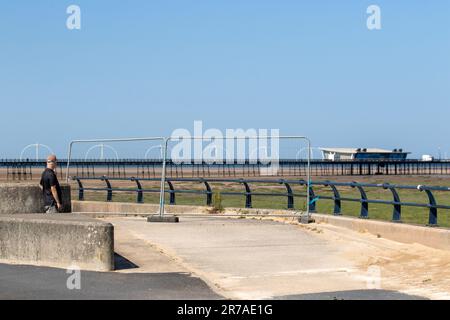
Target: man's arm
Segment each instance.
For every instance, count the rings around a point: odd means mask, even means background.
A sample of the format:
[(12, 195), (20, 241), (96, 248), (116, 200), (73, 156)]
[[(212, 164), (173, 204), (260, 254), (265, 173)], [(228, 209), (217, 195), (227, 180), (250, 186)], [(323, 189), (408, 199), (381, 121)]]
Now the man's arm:
[(51, 191), (54, 198), (57, 204), (57, 208), (60, 209), (61, 209), (62, 206), (59, 198), (56, 186), (51, 186)]
[(51, 191), (54, 199), (56, 202), (58, 210), (62, 207), (57, 190), (57, 178), (55, 174), (53, 174), (49, 176), (49, 183), (51, 187)]

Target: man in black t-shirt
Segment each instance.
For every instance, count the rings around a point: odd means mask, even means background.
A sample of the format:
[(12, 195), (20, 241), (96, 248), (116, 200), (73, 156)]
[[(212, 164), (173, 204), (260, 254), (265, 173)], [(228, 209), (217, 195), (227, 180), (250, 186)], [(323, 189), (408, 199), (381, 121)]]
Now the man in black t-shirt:
[(47, 213), (59, 213), (62, 209), (62, 194), (61, 189), (55, 170), (57, 166), (57, 159), (55, 155), (50, 155), (47, 159), (47, 167), (42, 174), (40, 184), (42, 188), (43, 192), (45, 211)]

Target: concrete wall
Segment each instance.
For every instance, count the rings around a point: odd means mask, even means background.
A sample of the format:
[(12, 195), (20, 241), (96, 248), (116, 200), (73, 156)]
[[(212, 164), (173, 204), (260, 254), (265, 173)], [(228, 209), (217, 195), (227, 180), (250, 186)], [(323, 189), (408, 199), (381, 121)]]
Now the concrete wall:
[[(74, 200), (72, 203), (72, 208), (73, 212), (84, 213), (118, 213), (122, 214), (126, 213), (131, 215), (136, 214), (155, 214), (159, 212), (159, 205), (153, 204), (122, 203), (118, 202), (82, 201)], [(166, 205), (165, 208), (167, 213), (174, 214), (190, 212), (188, 213), (207, 213), (207, 207), (203, 206)], [(96, 214), (92, 216), (102, 216), (100, 215)]]
[[(44, 212), (44, 207), (42, 191), (39, 185), (27, 183), (2, 183), (0, 186), (0, 215), (5, 214), (41, 213)], [(62, 193), (63, 212), (71, 212), (71, 200), (70, 185), (61, 185), (63, 195)]]
[(114, 270), (114, 230), (111, 224), (99, 221), (77, 214), (48, 214), (25, 215), (15, 214), (13, 215), (0, 215), (0, 262), (21, 264), (42, 265), (55, 267), (68, 268), (73, 265), (85, 270), (107, 271)]
[(442, 250), (450, 250), (450, 229), (444, 228), (431, 227), (389, 222), (371, 220), (348, 217), (336, 216), (321, 214), (314, 214), (313, 217), (316, 222), (330, 224), (360, 232), (367, 232), (381, 237), (403, 243), (416, 243)]

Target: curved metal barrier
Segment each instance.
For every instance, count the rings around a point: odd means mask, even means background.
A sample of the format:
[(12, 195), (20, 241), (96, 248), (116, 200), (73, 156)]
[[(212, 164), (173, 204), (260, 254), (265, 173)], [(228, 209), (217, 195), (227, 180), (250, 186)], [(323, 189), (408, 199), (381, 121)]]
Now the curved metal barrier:
[[(369, 204), (393, 205), (392, 222), (401, 222), (402, 208), (407, 207), (429, 208), (428, 226), (438, 226), (438, 209), (450, 209), (450, 205), (441, 205), (437, 203), (436, 198), (433, 192), (450, 191), (450, 187), (427, 186), (395, 185), (386, 183), (382, 184), (375, 184), (352, 182), (312, 181), (309, 191), (311, 212), (316, 212), (316, 203), (320, 200), (330, 200), (334, 202), (333, 215), (342, 215), (342, 201), (359, 202), (361, 206), (359, 218), (369, 218)], [(166, 178), (166, 183), (170, 188), (165, 192), (170, 195), (170, 205), (176, 205), (176, 194), (201, 194), (206, 195), (206, 205), (210, 206), (212, 202), (213, 188), (211, 183), (236, 183), (244, 186), (243, 192), (231, 191), (220, 192), (221, 195), (245, 196), (245, 208), (252, 208), (253, 196), (263, 196), (286, 197), (288, 209), (295, 209), (295, 197), (306, 197), (306, 193), (294, 193), (292, 186), (297, 185), (307, 187), (306, 180), (266, 179), (264, 180), (256, 179), (196, 178)], [(106, 191), (106, 201), (112, 201), (114, 192), (137, 192), (136, 203), (144, 203), (144, 193), (159, 193), (161, 189), (147, 189), (142, 186), (142, 181), (161, 181), (157, 178), (109, 178), (104, 176), (100, 177), (76, 177), (71, 178), (78, 183), (79, 200), (85, 200), (85, 191)], [(428, 203), (402, 202), (398, 190), (416, 190), (420, 192), (425, 192), (428, 198)], [(262, 184), (285, 185), (286, 192), (279, 193), (273, 192), (253, 192), (250, 184)], [(366, 192), (367, 188), (376, 188), (390, 191), (392, 195), (392, 200), (369, 199)], [(205, 190), (181, 189), (174, 188), (176, 182), (197, 182), (204, 185)], [(358, 189), (360, 197), (356, 198), (342, 197), (338, 187), (345, 187)], [(136, 188), (112, 188), (112, 181), (128, 181), (136, 183)], [(312, 186), (329, 187), (334, 195), (317, 195)], [(85, 187), (82, 182), (91, 180), (104, 181), (107, 187)]]

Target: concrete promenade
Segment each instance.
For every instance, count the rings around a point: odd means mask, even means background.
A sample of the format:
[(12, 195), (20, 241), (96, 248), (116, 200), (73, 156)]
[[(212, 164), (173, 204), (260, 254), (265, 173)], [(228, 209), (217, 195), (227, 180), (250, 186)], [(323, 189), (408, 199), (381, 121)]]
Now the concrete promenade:
[[(90, 213), (84, 207), (83, 217), (75, 214), (57, 216), (39, 215), (1, 215), (2, 253), (9, 264), (0, 264), (0, 298), (7, 299), (276, 299), (450, 299), (450, 252), (448, 248), (449, 230), (315, 214), (316, 224), (300, 225), (295, 218), (263, 216), (271, 212), (265, 210), (257, 217), (228, 217), (221, 215), (199, 216), (195, 207), (176, 207), (181, 223), (148, 223), (144, 212), (130, 212), (132, 208), (149, 209), (146, 205), (107, 204), (86, 202), (88, 208), (99, 210)], [(104, 227), (114, 231), (102, 242), (112, 244), (106, 252), (114, 253), (114, 268), (95, 269), (109, 272), (81, 271), (81, 289), (69, 290), (65, 283), (70, 276), (65, 270), (74, 259), (82, 256), (96, 264), (97, 251), (83, 249), (96, 231)], [(74, 209), (83, 209), (81, 202), (74, 202)], [(61, 269), (22, 264), (52, 265)], [(58, 255), (59, 250), (69, 256)]]
[(159, 252), (164, 259), (162, 269), (180, 267), (204, 280), (214, 291), (226, 298), (239, 299), (307, 299), (311, 298), (340, 299), (414, 299), (418, 298), (439, 299), (450, 299), (450, 252), (415, 244), (405, 244), (385, 239), (363, 232), (357, 232), (326, 224), (301, 225), (291, 221), (276, 221), (253, 219), (186, 217), (181, 216), (180, 224), (156, 224), (146, 223), (144, 218), (120, 217), (105, 217), (104, 220), (114, 224), (116, 236), (116, 251), (139, 265), (141, 270), (129, 270), (125, 272), (148, 272), (155, 268), (159, 271), (158, 263), (151, 257), (146, 258), (145, 249), (150, 248)]
[[(0, 299), (184, 299), (193, 300), (216, 299), (435, 299), (448, 298), (448, 274), (437, 275), (437, 271), (441, 269), (436, 266), (435, 273), (423, 273), (424, 265), (430, 266), (430, 258), (434, 257), (435, 264), (448, 258), (448, 253), (397, 243), (362, 233), (348, 232), (325, 224), (304, 226), (282, 222), (252, 219), (210, 218), (192, 218), (182, 217), (179, 224), (146, 223), (145, 218), (116, 217), (103, 219), (113, 224), (115, 229), (116, 272), (80, 271), (81, 290), (69, 290), (66, 285), (69, 276), (64, 269), (30, 266), (0, 264)], [(416, 274), (412, 274), (413, 262), (420, 250), (424, 253), (428, 252), (417, 267)], [(380, 266), (379, 284), (377, 274), (370, 270), (371, 266)]]

